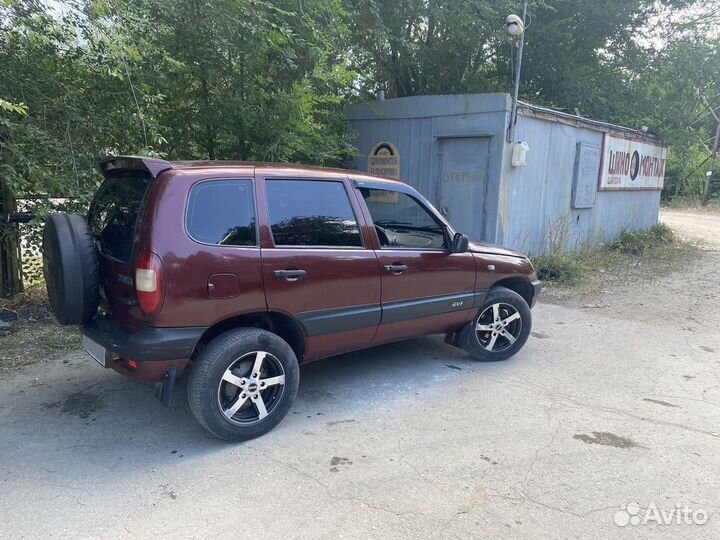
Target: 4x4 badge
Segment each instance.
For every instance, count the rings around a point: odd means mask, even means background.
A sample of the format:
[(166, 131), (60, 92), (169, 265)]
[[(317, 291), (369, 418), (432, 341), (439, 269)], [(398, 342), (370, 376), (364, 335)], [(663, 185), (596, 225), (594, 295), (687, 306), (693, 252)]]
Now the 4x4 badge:
[(459, 301), (456, 301), (451, 303), (451, 307), (453, 308), (457, 308), (462, 306), (464, 303), (463, 299)]

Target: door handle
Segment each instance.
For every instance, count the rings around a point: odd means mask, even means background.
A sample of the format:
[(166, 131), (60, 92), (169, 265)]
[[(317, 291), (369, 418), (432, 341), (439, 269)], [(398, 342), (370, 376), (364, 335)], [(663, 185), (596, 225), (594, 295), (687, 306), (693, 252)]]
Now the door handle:
[(408, 266), (403, 264), (389, 264), (384, 266), (385, 271), (395, 274), (400, 274), (404, 272), (408, 269)]
[(280, 279), (284, 279), (293, 281), (303, 277), (306, 275), (306, 271), (299, 269), (288, 269), (284, 270), (273, 270), (273, 276)]

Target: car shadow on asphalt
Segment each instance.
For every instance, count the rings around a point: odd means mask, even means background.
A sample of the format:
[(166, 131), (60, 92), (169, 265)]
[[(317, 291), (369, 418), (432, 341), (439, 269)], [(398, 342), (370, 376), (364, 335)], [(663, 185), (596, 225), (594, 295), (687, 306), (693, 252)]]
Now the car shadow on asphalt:
[[(75, 459), (104, 460), (111, 469), (141, 454), (144, 463), (164, 464), (169, 459), (190, 459), (236, 446), (217, 439), (206, 433), (193, 417), (186, 400), (187, 377), (181, 377), (177, 385), (172, 406), (165, 408), (154, 398), (153, 385), (136, 383), (96, 367), (83, 354), (73, 356), (61, 370), (52, 372), (47, 378), (29, 379), (24, 388), (13, 388), (0, 398), (0, 427), (5, 436), (4, 446), (28, 448), (27, 459), (39, 460), (58, 453), (74, 452)], [(336, 424), (354, 422), (368, 414), (368, 409), (392, 408), (394, 401), (412, 398), (419, 393), (432, 388), (437, 381), (464, 376), (463, 371), (477, 371), (477, 364), (462, 351), (446, 344), (435, 336), (375, 347), (326, 359), (301, 367), (301, 381), (297, 399), (287, 418), (269, 434), (250, 443), (254, 450), (261, 450), (266, 445), (309, 430), (326, 430)], [(37, 410), (45, 410), (48, 414), (37, 415)]]

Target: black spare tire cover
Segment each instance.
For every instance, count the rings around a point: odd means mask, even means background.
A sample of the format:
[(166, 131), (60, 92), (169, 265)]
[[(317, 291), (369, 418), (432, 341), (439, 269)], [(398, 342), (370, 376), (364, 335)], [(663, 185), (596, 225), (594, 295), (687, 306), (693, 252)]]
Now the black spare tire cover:
[(94, 243), (85, 218), (79, 215), (59, 213), (49, 215), (43, 233), (43, 269), (51, 310), (62, 325), (79, 325), (88, 321), (96, 314), (99, 302), (99, 276), (98, 261)]

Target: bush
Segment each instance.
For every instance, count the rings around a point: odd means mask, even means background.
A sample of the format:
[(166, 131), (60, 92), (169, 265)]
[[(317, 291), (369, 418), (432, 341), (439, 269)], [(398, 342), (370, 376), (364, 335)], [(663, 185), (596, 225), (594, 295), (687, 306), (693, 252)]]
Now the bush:
[(649, 229), (644, 231), (630, 232), (626, 231), (622, 232), (618, 239), (608, 245), (608, 249), (614, 251), (618, 251), (635, 255), (639, 255), (649, 248), (653, 248), (662, 245), (669, 245), (677, 243), (677, 238), (672, 230), (665, 223), (659, 223)]
[(550, 282), (571, 283), (575, 283), (581, 280), (586, 270), (586, 266), (584, 258), (579, 253), (568, 253), (557, 252), (542, 256), (533, 260), (539, 279)]

